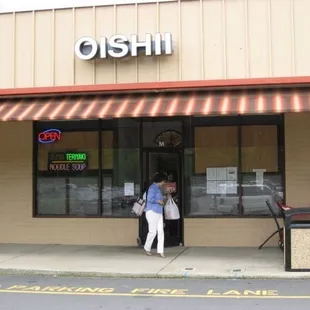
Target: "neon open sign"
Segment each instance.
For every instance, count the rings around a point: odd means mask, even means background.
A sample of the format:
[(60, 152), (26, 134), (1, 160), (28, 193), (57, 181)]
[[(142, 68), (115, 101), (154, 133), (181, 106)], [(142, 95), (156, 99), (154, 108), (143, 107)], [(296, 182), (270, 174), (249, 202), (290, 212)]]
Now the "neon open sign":
[(61, 139), (61, 131), (57, 129), (49, 129), (39, 133), (38, 136), (38, 142), (43, 144), (47, 144), (52, 143), (56, 141)]

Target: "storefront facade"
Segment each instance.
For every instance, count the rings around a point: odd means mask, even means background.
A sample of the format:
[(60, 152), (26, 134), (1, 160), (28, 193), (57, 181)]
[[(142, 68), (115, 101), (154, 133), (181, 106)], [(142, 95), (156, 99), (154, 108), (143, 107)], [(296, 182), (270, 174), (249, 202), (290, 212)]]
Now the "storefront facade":
[[(144, 223), (131, 213), (132, 203), (143, 191), (156, 171), (166, 172), (173, 187), (181, 214), (181, 221), (166, 224), (168, 245), (205, 246), (258, 246), (275, 228), (265, 202), (270, 199), (276, 211), (276, 200), (281, 199), (293, 206), (307, 206), (310, 202), (308, 186), (310, 178), (308, 127), (310, 123), (310, 61), (307, 52), (310, 48), (304, 32), (308, 3), (304, 1), (249, 0), (227, 1), (192, 0), (24, 12), (0, 14), (0, 42), (6, 42), (5, 49), (0, 49), (0, 140), (1, 144), (0, 173), (0, 242), (9, 243), (135, 245), (137, 236), (144, 234)], [(143, 50), (135, 54), (136, 40), (147, 41), (147, 32), (150, 36)], [(117, 45), (117, 38), (130, 40), (126, 45)], [(88, 44), (76, 44), (84, 37)]]

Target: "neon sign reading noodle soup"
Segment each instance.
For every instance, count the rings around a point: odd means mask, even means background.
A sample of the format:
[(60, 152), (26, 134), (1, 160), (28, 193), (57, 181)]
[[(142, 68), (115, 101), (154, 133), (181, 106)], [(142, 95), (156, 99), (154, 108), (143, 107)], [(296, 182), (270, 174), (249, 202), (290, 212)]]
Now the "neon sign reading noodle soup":
[(47, 144), (52, 143), (61, 139), (61, 131), (57, 129), (49, 129), (39, 133), (38, 136), (38, 142), (43, 144)]

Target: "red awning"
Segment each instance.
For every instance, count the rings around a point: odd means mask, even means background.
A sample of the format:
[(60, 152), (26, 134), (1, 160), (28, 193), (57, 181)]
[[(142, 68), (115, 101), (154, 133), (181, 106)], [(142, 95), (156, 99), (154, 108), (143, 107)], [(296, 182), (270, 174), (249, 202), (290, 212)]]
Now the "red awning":
[(19, 120), (51, 120), (113, 118), (128, 117), (145, 117), (191, 115), (197, 116), (212, 115), (262, 114), (265, 113), (276, 113), (310, 111), (310, 90), (300, 89), (299, 90), (263, 91), (242, 92), (238, 91), (227, 93), (220, 92), (208, 93), (204, 92), (188, 93), (184, 92), (174, 93), (161, 93), (157, 95), (151, 94), (134, 95), (92, 96), (78, 96), (62, 97), (14, 99), (4, 99), (0, 101), (0, 121)]

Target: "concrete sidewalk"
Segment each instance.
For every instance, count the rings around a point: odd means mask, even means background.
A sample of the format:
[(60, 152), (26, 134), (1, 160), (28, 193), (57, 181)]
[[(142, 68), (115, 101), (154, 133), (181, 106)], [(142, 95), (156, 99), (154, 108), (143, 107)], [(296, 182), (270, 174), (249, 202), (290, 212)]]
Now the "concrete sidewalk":
[(128, 277), (151, 277), (156, 278), (160, 277), (175, 278), (248, 278), (267, 279), (274, 278), (293, 279), (310, 278), (310, 273), (299, 272), (295, 273), (284, 271), (283, 254), (278, 248), (264, 248), (260, 250), (253, 248), (189, 248), (179, 247), (166, 249), (167, 258), (163, 259), (155, 255), (151, 257), (146, 256), (142, 249), (129, 247), (80, 246), (46, 245), (24, 245), (0, 244), (0, 274), (12, 274), (25, 275), (29, 274), (46, 275)]

